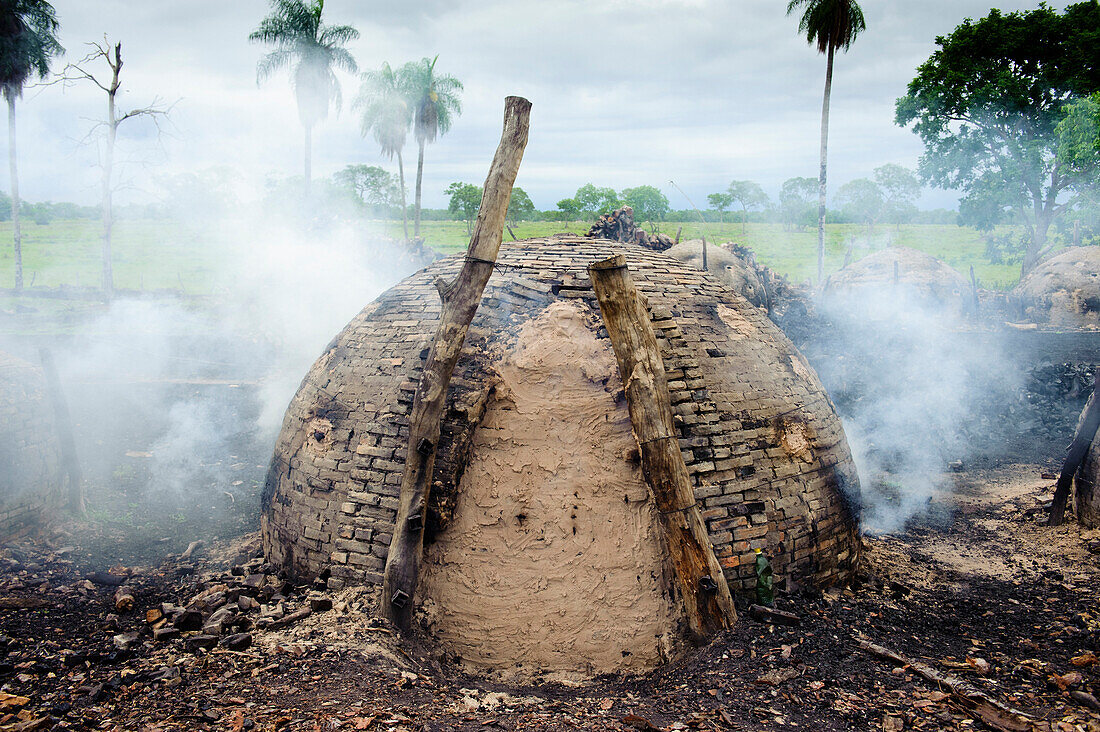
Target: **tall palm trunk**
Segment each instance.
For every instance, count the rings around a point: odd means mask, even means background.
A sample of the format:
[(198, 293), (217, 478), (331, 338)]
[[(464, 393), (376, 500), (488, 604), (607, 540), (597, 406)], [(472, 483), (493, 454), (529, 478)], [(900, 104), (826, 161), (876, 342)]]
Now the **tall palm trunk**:
[(824, 232), (826, 212), (827, 169), (827, 154), (829, 115), (834, 56), (834, 47), (829, 45), (827, 53), (827, 67), (823, 98), (821, 122), (819, 187), (818, 230), (818, 282), (819, 286), (824, 282), (824, 266), (825, 244)]
[(307, 200), (311, 194), (311, 172), (312, 168), (311, 149), (312, 127), (309, 125), (304, 125), (304, 190)]
[(404, 172), (403, 167), (403, 160), (400, 150), (397, 155), (399, 170), (399, 180), (401, 196), (401, 204), (403, 221), (404, 237), (406, 243), (409, 239), (408, 222)]
[(23, 291), (23, 271), (21, 246), (20, 209), (20, 200), (18, 183), (16, 139), (15, 94), (7, 93), (9, 125), (9, 161), (11, 184), (11, 199), (14, 243), (15, 289), (17, 293)]
[(421, 210), (422, 186), (422, 176), (426, 141), (422, 138), (419, 142), (419, 150), (415, 190), (414, 203), (414, 238), (419, 238), (420, 234)]

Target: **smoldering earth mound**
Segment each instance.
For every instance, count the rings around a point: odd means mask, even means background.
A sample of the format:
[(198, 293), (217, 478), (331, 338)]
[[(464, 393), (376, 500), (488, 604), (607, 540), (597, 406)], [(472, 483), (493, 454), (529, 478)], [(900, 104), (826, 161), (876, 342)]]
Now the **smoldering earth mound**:
[(844, 296), (866, 289), (880, 289), (893, 286), (900, 286), (919, 297), (945, 304), (953, 303), (957, 305), (970, 287), (964, 276), (943, 262), (921, 251), (904, 247), (888, 247), (868, 255), (850, 264), (828, 278), (824, 290), (827, 295)]
[(1032, 322), (1072, 328), (1100, 328), (1100, 247), (1072, 247), (1045, 261), (1024, 277), (1012, 293), (1023, 310), (1024, 316)]

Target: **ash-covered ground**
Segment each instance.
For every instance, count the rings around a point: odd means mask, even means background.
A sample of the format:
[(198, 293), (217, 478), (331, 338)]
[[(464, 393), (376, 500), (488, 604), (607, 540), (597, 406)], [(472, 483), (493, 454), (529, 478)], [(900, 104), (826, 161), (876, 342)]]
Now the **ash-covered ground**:
[(1052, 483), (1037, 464), (1006, 464), (998, 468), (948, 474), (950, 491), (933, 496), (935, 522), (916, 522), (903, 534), (867, 539), (866, 566), (852, 587), (781, 593), (776, 606), (797, 616), (798, 627), (753, 620), (741, 601), (741, 618), (733, 630), (666, 667), (639, 677), (604, 677), (567, 683), (549, 680), (514, 683), (466, 675), (431, 643), (404, 644), (372, 613), (373, 597), (355, 589), (338, 592), (287, 584), (263, 562), (255, 535), (213, 541), (151, 562), (143, 551), (128, 564), (109, 564), (101, 547), (114, 543), (123, 557), (126, 538), (81, 522), (64, 525), (42, 541), (7, 546), (0, 553), (0, 678), (3, 684), (1, 729), (237, 730), (730, 729), (978, 729), (990, 727), (990, 715), (908, 668), (859, 651), (860, 640), (871, 641), (979, 688), (997, 702), (1021, 711), (1027, 729), (1100, 730), (1100, 611), (1095, 591), (1100, 577), (1100, 533), (1068, 524), (1054, 529), (1041, 524)]

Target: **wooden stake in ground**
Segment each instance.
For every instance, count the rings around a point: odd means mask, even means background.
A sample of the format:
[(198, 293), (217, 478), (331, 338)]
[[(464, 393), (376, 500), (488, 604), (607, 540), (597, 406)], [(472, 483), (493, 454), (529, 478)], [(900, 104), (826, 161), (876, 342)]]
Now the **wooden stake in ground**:
[(1100, 397), (1096, 394), (1100, 388), (1100, 369), (1097, 369), (1094, 379), (1094, 389), (1084, 409), (1078, 428), (1070, 445), (1058, 479), (1047, 525), (1055, 526), (1063, 523), (1066, 506), (1070, 495), (1074, 477), (1085, 458), (1100, 425)]
[(413, 601), (422, 558), (425, 517), (440, 430), (440, 420), (450, 379), (499, 252), (509, 199), (527, 141), (531, 103), (522, 97), (506, 97), (503, 133), (484, 186), (481, 205), (463, 267), (454, 282), (436, 281), (443, 306), (439, 324), (415, 394), (409, 424), (409, 442), (400, 491), (400, 505), (385, 567), (382, 600), (382, 612), (404, 631), (411, 630), (414, 606)]
[(643, 473), (650, 488), (664, 528), (676, 581), (682, 597), (690, 631), (700, 639), (735, 623), (736, 612), (728, 586), (695, 500), (689, 474), (681, 453), (675, 430), (667, 379), (649, 313), (630, 276), (624, 255), (593, 263), (588, 269), (617, 361), (627, 398), (633, 430), (640, 449)]

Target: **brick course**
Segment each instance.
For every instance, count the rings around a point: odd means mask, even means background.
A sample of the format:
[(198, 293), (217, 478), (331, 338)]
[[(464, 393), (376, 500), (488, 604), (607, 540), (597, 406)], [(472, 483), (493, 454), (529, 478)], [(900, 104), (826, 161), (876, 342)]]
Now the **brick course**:
[[(824, 586), (847, 578), (858, 562), (860, 547), (855, 509), (845, 495), (858, 495), (858, 480), (840, 422), (814, 371), (764, 313), (727, 289), (713, 277), (665, 255), (628, 244), (569, 237), (521, 241), (503, 246), (449, 388), (427, 520), (428, 538), (445, 529), (476, 430), (495, 382), (493, 360), (513, 344), (518, 327), (560, 297), (583, 302), (599, 316), (586, 268), (592, 262), (620, 252), (626, 255), (635, 283), (647, 299), (664, 358), (683, 453), (717, 553), (733, 590), (748, 591), (754, 587), (753, 549), (762, 548), (780, 576)], [(301, 577), (313, 577), (327, 567), (336, 584), (379, 583), (396, 513), (411, 400), (441, 311), (433, 279), (455, 276), (463, 260), (458, 256), (440, 260), (387, 291), (352, 320), (309, 371), (287, 411), (264, 489), (262, 527), (267, 557)]]

